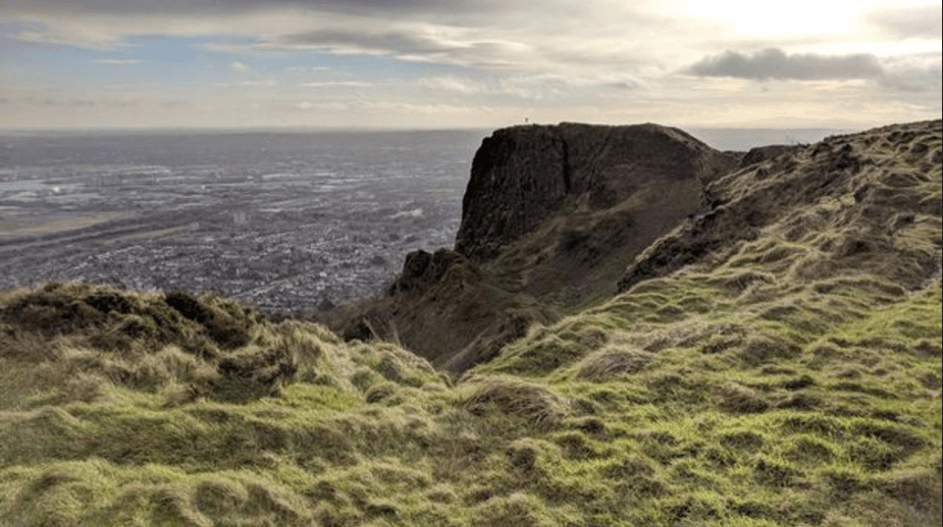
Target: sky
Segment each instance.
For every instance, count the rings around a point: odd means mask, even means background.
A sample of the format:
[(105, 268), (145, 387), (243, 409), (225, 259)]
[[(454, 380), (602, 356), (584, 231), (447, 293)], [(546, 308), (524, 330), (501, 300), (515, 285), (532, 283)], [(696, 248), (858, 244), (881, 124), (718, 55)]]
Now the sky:
[(0, 129), (189, 128), (491, 128), (519, 124), (569, 121), (614, 124), (650, 122), (682, 127), (733, 128), (862, 128), (941, 117), (941, 4), (917, 0), (792, 0), (785, 2), (672, 0), (3, 0), (0, 10)]

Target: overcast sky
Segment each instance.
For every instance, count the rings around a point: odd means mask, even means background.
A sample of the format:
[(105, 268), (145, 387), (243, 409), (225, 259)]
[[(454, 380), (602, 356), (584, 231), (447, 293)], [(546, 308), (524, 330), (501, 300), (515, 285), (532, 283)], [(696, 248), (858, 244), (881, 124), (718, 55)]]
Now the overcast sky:
[(826, 127), (852, 129), (941, 117), (941, 3), (906, 0), (674, 1), (610, 0), (3, 0), (0, 6), (0, 128), (191, 127), (267, 127), (488, 128), (528, 122), (660, 123), (683, 127)]

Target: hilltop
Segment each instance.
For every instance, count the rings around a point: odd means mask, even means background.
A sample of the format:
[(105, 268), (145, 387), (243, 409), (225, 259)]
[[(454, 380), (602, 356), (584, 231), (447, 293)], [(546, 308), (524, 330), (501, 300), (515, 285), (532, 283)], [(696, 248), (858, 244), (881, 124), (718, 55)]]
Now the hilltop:
[[(890, 126), (807, 145), (764, 148), (745, 153), (719, 153), (678, 130), (654, 125), (523, 127), (494, 132), (476, 156), (456, 248), (412, 255), (386, 295), (339, 311), (340, 336), (311, 321), (276, 322), (233, 300), (178, 291), (144, 292), (72, 283), (53, 283), (0, 295), (0, 525), (582, 526), (687, 525), (784, 526), (940, 525), (943, 464), (941, 261), (943, 231), (943, 127), (934, 121)], [(417, 355), (399, 346), (421, 341), (432, 343), (456, 335), (467, 343), (438, 356), (435, 345)]]

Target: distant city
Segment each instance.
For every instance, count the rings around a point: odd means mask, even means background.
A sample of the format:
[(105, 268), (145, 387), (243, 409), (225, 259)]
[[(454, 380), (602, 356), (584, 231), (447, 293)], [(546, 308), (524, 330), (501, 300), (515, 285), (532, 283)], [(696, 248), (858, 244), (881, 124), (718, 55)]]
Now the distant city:
[(485, 132), (338, 133), (146, 134), (137, 135), (77, 134), (0, 136), (0, 289), (52, 280), (76, 280), (142, 289), (210, 290), (243, 300), (268, 312), (299, 313), (328, 309), (339, 303), (376, 294), (398, 272), (407, 251), (451, 245), (460, 220), (462, 198), (473, 154)]

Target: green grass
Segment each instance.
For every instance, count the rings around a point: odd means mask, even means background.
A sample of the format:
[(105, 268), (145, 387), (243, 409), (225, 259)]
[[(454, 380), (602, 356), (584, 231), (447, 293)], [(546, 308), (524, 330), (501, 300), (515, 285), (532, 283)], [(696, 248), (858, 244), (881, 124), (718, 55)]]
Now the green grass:
[[(720, 255), (651, 280), (547, 326), (536, 326), (492, 360), (454, 379), (391, 343), (346, 343), (322, 327), (298, 321), (275, 323), (237, 303), (210, 295), (149, 293), (59, 282), (0, 294), (0, 526), (186, 525), (201, 526), (670, 526), (919, 526), (940, 524), (943, 417), (941, 410), (941, 289), (939, 263), (939, 216), (920, 212), (898, 226), (906, 192), (872, 196), (884, 208), (871, 211), (847, 195), (822, 197), (764, 227), (758, 239), (735, 242)], [(939, 166), (916, 192), (941, 178)]]

